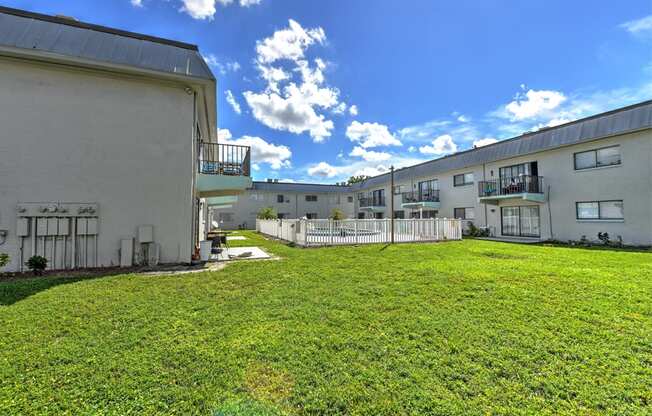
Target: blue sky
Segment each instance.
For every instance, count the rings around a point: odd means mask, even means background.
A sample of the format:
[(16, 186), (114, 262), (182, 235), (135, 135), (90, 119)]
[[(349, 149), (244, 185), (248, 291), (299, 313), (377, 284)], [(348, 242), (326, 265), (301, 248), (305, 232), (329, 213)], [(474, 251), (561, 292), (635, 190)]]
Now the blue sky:
[(494, 1), (374, 0), (321, 1), (291, 0), (110, 0), (89, 2), (85, 0), (27, 1), (2, 1), (3, 5), (45, 13), (71, 15), (80, 20), (197, 44), (218, 77), (218, 119), (221, 141), (252, 145), (254, 156), (254, 178), (332, 183), (356, 174), (378, 174), (392, 165), (401, 167), (541, 128), (652, 98), (652, 3), (648, 0), (620, 2), (607, 1)]

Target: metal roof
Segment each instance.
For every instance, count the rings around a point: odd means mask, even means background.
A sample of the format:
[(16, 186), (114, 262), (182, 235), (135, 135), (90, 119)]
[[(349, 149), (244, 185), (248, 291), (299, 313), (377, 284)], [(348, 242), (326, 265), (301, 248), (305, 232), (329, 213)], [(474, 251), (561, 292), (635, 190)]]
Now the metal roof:
[(266, 191), (283, 192), (320, 193), (329, 193), (352, 192), (352, 188), (350, 186), (342, 185), (312, 184), (304, 183), (278, 182), (257, 182), (255, 181), (250, 189), (255, 190)]
[[(414, 177), (422, 177), (506, 159), (557, 148), (652, 128), (652, 100), (643, 102), (603, 113), (558, 126), (552, 127), (529, 133), (489, 145), (461, 152), (401, 169), (395, 171), (395, 181), (407, 181)], [(365, 189), (385, 185), (389, 180), (389, 172), (372, 178), (352, 186), (353, 190)]]
[(114, 64), (210, 80), (215, 78), (195, 45), (100, 26), (76, 21), (71, 18), (49, 16), (0, 6), (0, 46), (53, 53), (67, 57), (85, 59), (98, 62)]

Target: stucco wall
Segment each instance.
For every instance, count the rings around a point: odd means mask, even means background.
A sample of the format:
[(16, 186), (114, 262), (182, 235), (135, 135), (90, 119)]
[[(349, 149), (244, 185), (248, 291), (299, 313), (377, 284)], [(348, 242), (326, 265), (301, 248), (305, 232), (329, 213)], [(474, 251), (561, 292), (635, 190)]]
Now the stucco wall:
[(154, 240), (160, 244), (161, 262), (185, 262), (190, 260), (192, 217), (192, 157), (193, 97), (185, 92), (183, 86), (84, 71), (0, 59), (0, 181), (0, 229), (9, 229), (9, 238), (0, 250), (12, 254), (12, 269), (17, 268), (16, 205), (20, 202), (90, 202), (99, 204), (99, 263), (105, 267), (119, 263), (119, 239), (134, 237), (137, 225), (154, 225)]
[[(436, 175), (416, 176), (407, 181), (397, 181), (395, 185), (404, 185), (405, 191), (416, 190), (419, 182), (434, 179), (439, 179), (440, 199), (439, 217), (453, 217), (455, 208), (475, 207), (475, 225), (489, 226), (497, 237), (501, 235), (500, 207), (535, 205), (539, 207), (541, 239), (578, 240), (584, 235), (596, 241), (598, 232), (607, 232), (614, 238), (620, 235), (626, 243), (652, 245), (652, 130), (638, 132), (514, 158), (502, 160), (484, 165), (473, 166)], [(515, 198), (502, 200), (496, 205), (480, 203), (478, 196), (478, 181), (496, 179), (499, 175), (499, 168), (533, 161), (538, 161), (538, 174), (543, 177), (547, 202), (537, 203)], [(581, 201), (596, 201), (601, 200), (623, 200), (625, 215), (624, 221), (582, 221), (576, 219), (575, 203)], [(574, 171), (573, 153), (619, 144), (621, 146), (621, 165), (580, 171)], [(470, 172), (474, 173), (474, 184), (457, 187), (453, 186), (453, 175)], [(369, 192), (382, 188), (377, 186), (363, 189), (357, 192)], [(395, 210), (401, 210), (399, 196), (395, 196)], [(383, 188), (387, 198), (389, 192), (389, 180)], [(383, 212), (385, 217), (389, 216), (389, 202)], [(405, 209), (406, 218), (416, 210)]]

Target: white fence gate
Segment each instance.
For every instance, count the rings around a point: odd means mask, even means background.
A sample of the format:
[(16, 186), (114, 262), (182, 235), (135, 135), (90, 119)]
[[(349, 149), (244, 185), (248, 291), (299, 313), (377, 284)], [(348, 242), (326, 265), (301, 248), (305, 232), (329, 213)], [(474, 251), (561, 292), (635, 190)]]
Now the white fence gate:
[[(325, 220), (256, 220), (256, 230), (261, 233), (304, 246), (345, 245), (379, 243), (386, 243), (391, 242), (391, 219), (375, 219), (363, 220), (359, 219), (345, 220)], [(462, 240), (462, 227), (461, 220), (441, 218), (433, 219), (394, 219), (394, 242), (412, 242), (458, 240)]]

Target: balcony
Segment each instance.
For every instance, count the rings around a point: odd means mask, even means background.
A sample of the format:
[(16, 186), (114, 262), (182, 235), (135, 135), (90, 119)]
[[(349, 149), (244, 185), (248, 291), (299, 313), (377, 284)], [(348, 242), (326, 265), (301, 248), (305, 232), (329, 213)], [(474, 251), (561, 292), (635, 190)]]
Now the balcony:
[(385, 209), (386, 204), (384, 196), (376, 196), (374, 197), (364, 197), (359, 200), (359, 209), (369, 211), (381, 211)]
[(503, 177), (497, 180), (483, 181), (479, 181), (479, 199), (481, 203), (488, 203), (497, 205), (499, 200), (516, 198), (534, 202), (545, 202), (544, 185), (543, 177), (539, 176), (525, 175), (521, 175), (516, 177)]
[(250, 147), (245, 146), (207, 142), (201, 142), (198, 147), (198, 167), (197, 186), (201, 197), (216, 197), (237, 194), (252, 186), (250, 175), (251, 169)]
[(440, 207), (439, 190), (424, 190), (420, 191), (415, 191), (402, 193), (402, 208), (416, 209), (421, 208), (426, 208), (439, 209)]

